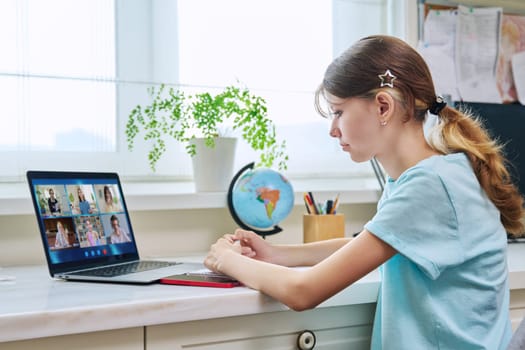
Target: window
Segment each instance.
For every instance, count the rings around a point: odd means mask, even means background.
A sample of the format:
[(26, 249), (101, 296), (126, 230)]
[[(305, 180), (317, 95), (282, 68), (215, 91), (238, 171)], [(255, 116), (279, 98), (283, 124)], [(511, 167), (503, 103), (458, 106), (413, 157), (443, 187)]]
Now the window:
[(2, 168), (3, 175), (19, 175), (23, 163), (39, 164), (46, 160), (53, 163), (58, 153), (114, 152), (116, 148), (115, 137), (116, 116), (115, 82), (114, 7), (112, 1), (98, 0), (83, 0), (72, 2), (65, 0), (30, 0), (24, 1), (9, 0), (0, 2), (0, 41), (3, 53), (0, 57), (0, 93), (2, 97), (2, 105), (0, 137), (0, 151), (3, 157), (11, 166)]
[[(159, 163), (155, 175), (149, 170), (146, 153), (148, 144), (139, 141), (133, 153), (128, 152), (123, 130), (130, 110), (137, 104), (148, 103), (147, 87), (161, 83), (191, 89), (215, 89), (239, 81), (267, 99), (270, 117), (277, 123), (278, 138), (288, 140), (289, 176), (312, 176), (373, 174), (369, 164), (354, 164), (328, 136), (328, 123), (317, 115), (313, 106), (313, 94), (332, 58), (360, 37), (369, 34), (395, 32), (395, 22), (404, 23), (401, 15), (393, 22), (388, 13), (403, 13), (401, 4), (416, 1), (370, 0), (286, 0), (135, 0), (76, 0), (7, 0), (0, 3), (0, 43), (6, 55), (0, 55), (0, 91), (4, 100), (1, 117), (0, 156), (4, 164), (0, 176), (19, 177), (28, 168), (120, 171), (124, 176), (191, 179), (191, 162), (181, 146), (173, 143)], [(254, 155), (240, 147), (236, 161), (238, 168), (254, 159)]]

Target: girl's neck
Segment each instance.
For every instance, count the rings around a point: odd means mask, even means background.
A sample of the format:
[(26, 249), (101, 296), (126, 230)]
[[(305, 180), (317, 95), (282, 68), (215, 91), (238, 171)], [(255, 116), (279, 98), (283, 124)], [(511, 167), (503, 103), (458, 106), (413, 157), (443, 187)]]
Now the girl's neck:
[(391, 178), (396, 179), (404, 172), (417, 164), (421, 161), (435, 155), (439, 155), (440, 153), (431, 148), (426, 141), (423, 132), (422, 126), (416, 127), (409, 127), (407, 124), (407, 127), (402, 129), (402, 133), (395, 139), (397, 140), (393, 145), (389, 145), (388, 151), (378, 154), (376, 157), (382, 165), (387, 173)]

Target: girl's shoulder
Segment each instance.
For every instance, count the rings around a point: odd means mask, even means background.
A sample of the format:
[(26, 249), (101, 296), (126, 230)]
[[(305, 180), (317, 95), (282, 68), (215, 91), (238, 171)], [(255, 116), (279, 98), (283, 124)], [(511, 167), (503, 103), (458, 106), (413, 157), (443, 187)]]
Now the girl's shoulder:
[(452, 154), (432, 156), (421, 161), (404, 172), (401, 175), (396, 182), (403, 182), (411, 180), (415, 178), (427, 177), (431, 178), (434, 177), (442, 179), (445, 179), (449, 177), (456, 177), (461, 174), (465, 174), (469, 176), (474, 175), (470, 162), (464, 153), (454, 153)]
[(479, 184), (468, 159), (463, 153), (445, 155), (438, 155), (430, 157), (421, 161), (401, 174), (396, 180), (389, 179), (382, 198), (390, 198), (397, 195), (406, 196), (413, 198), (423, 197), (429, 200), (433, 198), (450, 198), (451, 193), (461, 193), (466, 183), (470, 189), (479, 187)]

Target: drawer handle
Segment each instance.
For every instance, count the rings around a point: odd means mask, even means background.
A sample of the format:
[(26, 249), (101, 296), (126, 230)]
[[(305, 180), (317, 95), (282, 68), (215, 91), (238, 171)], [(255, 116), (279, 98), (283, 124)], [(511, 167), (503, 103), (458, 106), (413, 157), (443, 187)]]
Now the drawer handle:
[(311, 331), (308, 330), (304, 330), (304, 331), (300, 333), (297, 339), (297, 345), (300, 350), (309, 350), (314, 349), (314, 348), (316, 344), (316, 339), (315, 334)]

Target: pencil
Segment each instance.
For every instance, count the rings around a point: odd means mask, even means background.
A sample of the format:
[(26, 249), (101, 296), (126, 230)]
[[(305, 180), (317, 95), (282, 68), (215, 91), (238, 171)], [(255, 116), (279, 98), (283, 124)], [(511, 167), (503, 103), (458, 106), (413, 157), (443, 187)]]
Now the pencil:
[(308, 193), (305, 192), (304, 195), (305, 205), (307, 206), (307, 210), (309, 214), (316, 214), (316, 212), (314, 208), (314, 206)]
[(308, 215), (309, 214), (311, 214), (311, 210), (308, 202), (308, 197), (307, 193), (304, 193), (303, 196), (303, 198)]
[(315, 201), (313, 196), (312, 192), (308, 192), (309, 198), (310, 196), (311, 203), (314, 209), (314, 213), (317, 214), (319, 214), (319, 212)]
[(340, 194), (339, 193), (337, 194), (332, 207), (331, 214), (336, 214), (337, 207), (339, 202), (339, 196)]

